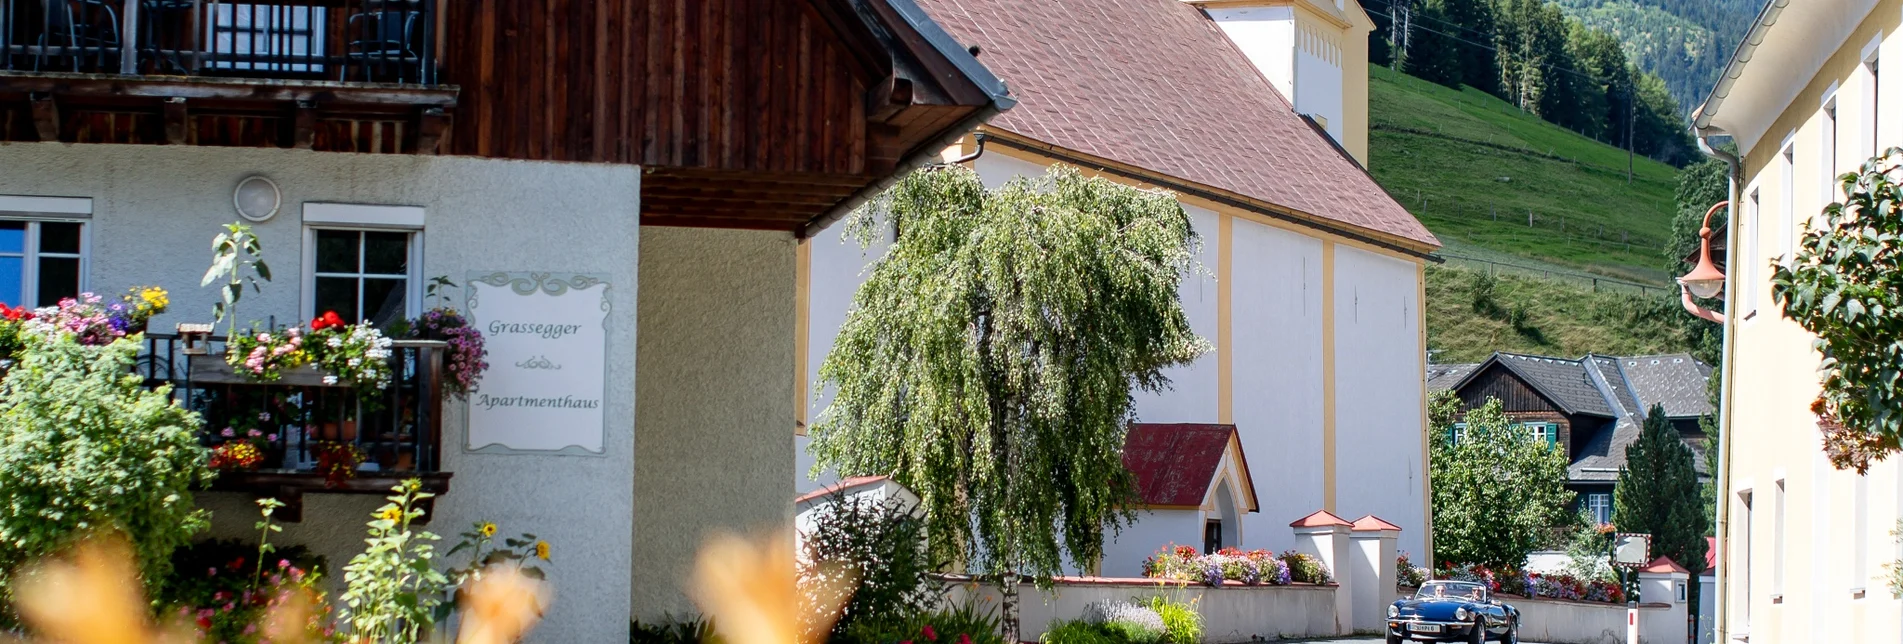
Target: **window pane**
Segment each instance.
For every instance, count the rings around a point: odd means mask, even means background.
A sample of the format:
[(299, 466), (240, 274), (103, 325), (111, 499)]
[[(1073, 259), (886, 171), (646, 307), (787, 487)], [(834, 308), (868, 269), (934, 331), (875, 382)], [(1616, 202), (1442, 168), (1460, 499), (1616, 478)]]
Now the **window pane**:
[(0, 253), (23, 253), (25, 249), (25, 231), (27, 226), (26, 222), (12, 221), (0, 221)]
[(76, 297), (79, 292), (79, 258), (44, 258), (39, 260), (38, 290), (37, 297), (39, 306), (50, 306), (56, 304), (62, 298)]
[(315, 283), (314, 315), (321, 315), (327, 312), (335, 312), (345, 321), (354, 322), (358, 320), (357, 297), (357, 280), (353, 278), (341, 278), (317, 277)]
[(373, 325), (382, 326), (406, 316), (406, 280), (400, 279), (364, 279), (364, 296), (365, 316)]
[(365, 274), (408, 275), (408, 256), (409, 234), (390, 232), (366, 232), (364, 241), (365, 251)]
[(48, 253), (78, 254), (80, 250), (80, 223), (51, 222), (40, 224), (40, 251)]
[(354, 231), (317, 230), (316, 271), (327, 273), (358, 273), (358, 241), (361, 233)]
[(22, 300), (23, 277), (22, 272), (24, 259), (19, 257), (0, 257), (0, 301), (11, 306), (20, 306), (26, 304)]

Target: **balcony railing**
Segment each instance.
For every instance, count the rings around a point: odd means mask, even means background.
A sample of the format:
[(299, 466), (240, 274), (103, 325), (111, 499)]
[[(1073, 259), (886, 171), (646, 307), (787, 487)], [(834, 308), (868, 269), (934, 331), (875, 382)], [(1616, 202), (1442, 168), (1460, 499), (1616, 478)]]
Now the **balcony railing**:
[(221, 0), (0, 0), (0, 71), (233, 77), (436, 85), (440, 22), (436, 0), (268, 0), (256, 2), (228, 2)]
[[(149, 333), (136, 370), (149, 386), (172, 385), (175, 400), (200, 413), (204, 421), (203, 442), (208, 446), (244, 437), (254, 428), (260, 433), (266, 459), (253, 469), (222, 471), (213, 488), (278, 497), (292, 513), (287, 519), (296, 520), (301, 494), (308, 492), (383, 493), (400, 480), (419, 477), (434, 493), (446, 492), (449, 474), (440, 471), (443, 356), (446, 344), (434, 341), (395, 341), (391, 349), (392, 380), (383, 390), (365, 393), (346, 385), (325, 384), (322, 373), (312, 370), (286, 371), (278, 381), (261, 383), (233, 374), (220, 352), (191, 354), (175, 334)], [(345, 477), (324, 471), (326, 450), (334, 453), (338, 445), (348, 445), (362, 456), (363, 464)]]

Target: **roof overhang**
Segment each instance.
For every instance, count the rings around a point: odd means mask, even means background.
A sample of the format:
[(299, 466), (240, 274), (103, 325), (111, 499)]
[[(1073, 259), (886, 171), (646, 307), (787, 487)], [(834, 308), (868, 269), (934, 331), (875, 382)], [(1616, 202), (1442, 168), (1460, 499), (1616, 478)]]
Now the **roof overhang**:
[(1815, 0), (1801, 11), (1786, 11), (1791, 0), (1766, 0), (1706, 100), (1694, 113), (1694, 126), (1701, 134), (1730, 134), (1747, 153), (1767, 135), (1768, 130), (1877, 4), (1879, 0)]

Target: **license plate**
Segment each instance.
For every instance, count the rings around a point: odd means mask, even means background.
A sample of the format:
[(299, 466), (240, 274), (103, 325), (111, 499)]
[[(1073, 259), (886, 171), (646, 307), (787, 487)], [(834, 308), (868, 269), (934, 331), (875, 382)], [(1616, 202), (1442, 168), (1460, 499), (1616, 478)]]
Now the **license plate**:
[(1438, 633), (1442, 631), (1442, 626), (1438, 624), (1413, 624), (1409, 629), (1414, 632), (1431, 633)]

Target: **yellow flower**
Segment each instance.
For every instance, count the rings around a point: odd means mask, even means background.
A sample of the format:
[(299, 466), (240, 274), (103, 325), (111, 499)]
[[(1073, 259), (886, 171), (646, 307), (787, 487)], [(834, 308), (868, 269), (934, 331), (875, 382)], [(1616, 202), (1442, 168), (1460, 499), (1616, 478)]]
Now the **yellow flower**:
[(393, 505), (388, 506), (378, 513), (377, 518), (394, 522), (399, 521), (402, 517), (401, 509)]
[(153, 309), (158, 310), (166, 309), (169, 305), (169, 298), (168, 294), (164, 289), (157, 287), (147, 287), (140, 292), (140, 297), (142, 301)]
[(538, 558), (546, 561), (550, 559), (550, 544), (545, 541), (538, 541), (535, 545), (535, 551)]
[(493, 537), (497, 531), (497, 526), (492, 522), (484, 522), (480, 527), (479, 532), (482, 537), (486, 538)]

